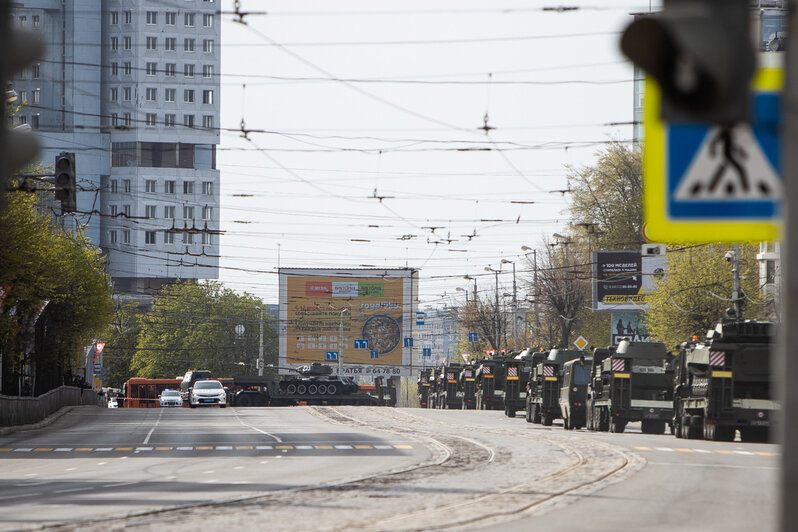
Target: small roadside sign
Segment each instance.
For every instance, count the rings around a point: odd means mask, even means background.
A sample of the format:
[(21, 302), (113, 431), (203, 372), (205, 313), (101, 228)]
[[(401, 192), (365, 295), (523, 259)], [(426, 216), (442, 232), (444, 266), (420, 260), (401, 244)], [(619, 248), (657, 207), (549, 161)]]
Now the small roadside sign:
[(470, 343), (474, 343), (479, 341), (479, 336), (477, 332), (469, 332), (468, 335), (468, 340)]
[(325, 360), (329, 361), (333, 361), (338, 360), (339, 355), (338, 351), (327, 351), (326, 354)]
[(373, 359), (378, 359), (379, 357), (379, 351), (377, 350), (370, 350), (370, 358)]
[(771, 241), (779, 238), (782, 219), (783, 180), (780, 161), (781, 143), (779, 132), (781, 118), (781, 93), (784, 83), (784, 70), (776, 65), (766, 65), (758, 71), (752, 84), (753, 114), (752, 123), (725, 127), (708, 124), (662, 122), (659, 116), (661, 104), (659, 86), (652, 80), (647, 78), (645, 92), (644, 207), (646, 237), (655, 241)]
[(581, 351), (585, 349), (587, 347), (589, 343), (583, 336), (579, 336), (574, 342), (574, 345)]
[(431, 353), (432, 349), (430, 348), (422, 348), (422, 356), (425, 357), (431, 357)]
[(404, 344), (403, 342), (404, 347), (413, 347), (413, 338), (411, 337), (408, 337), (404, 338)]
[(358, 339), (354, 340), (354, 348), (357, 349), (368, 349), (369, 347), (369, 341), (366, 339)]

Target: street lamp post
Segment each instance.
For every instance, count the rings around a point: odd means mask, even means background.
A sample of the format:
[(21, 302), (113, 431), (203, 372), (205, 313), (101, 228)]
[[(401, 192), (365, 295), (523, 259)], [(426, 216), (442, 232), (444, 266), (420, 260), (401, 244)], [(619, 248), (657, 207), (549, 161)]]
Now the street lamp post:
[(350, 312), (348, 308), (344, 308), (340, 313), (340, 323), (339, 321), (340, 329), (339, 354), (338, 355), (338, 375), (342, 375), (342, 361), (344, 349), (343, 323), (343, 317), (344, 313)]
[(263, 307), (255, 307), (260, 311), (259, 326), (259, 342), (258, 369), (258, 375), (263, 377), (264, 367), (264, 353), (263, 330)]
[(540, 324), (538, 306), (538, 289), (539, 291), (538, 282), (537, 251), (537, 250), (525, 245), (521, 247), (521, 251), (527, 251), (526, 255), (533, 254), (533, 283), (535, 288), (534, 301), (534, 306), (533, 306), (535, 317), (535, 336), (539, 344), (539, 328)]
[(513, 272), (513, 291), (512, 295), (513, 303), (513, 336), (515, 344), (515, 348), (518, 349), (519, 348), (518, 343), (517, 322), (518, 310), (517, 289), (516, 278), (516, 267), (515, 262), (507, 259), (502, 259), (501, 262), (503, 264), (512, 264)]
[(498, 279), (498, 275), (501, 270), (495, 270), (487, 265), (484, 270), (488, 272), (493, 272), (495, 275), (495, 298), (494, 321), (494, 329), (495, 349), (498, 354), (499, 348), (499, 308)]

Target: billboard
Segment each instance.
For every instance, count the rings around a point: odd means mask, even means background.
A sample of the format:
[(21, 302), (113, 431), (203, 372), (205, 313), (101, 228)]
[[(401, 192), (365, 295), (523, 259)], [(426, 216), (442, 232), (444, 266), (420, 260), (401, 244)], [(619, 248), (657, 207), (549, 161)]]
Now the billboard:
[(415, 308), (418, 291), (418, 271), (413, 269), (292, 269), (280, 268), (279, 273), (280, 300), (279, 321), (279, 364), (281, 373), (289, 373), (288, 368), (316, 362), (331, 365), (335, 372), (340, 366), (342, 375), (410, 375), (412, 342), (406, 342), (405, 338), (412, 338), (412, 325), (416, 317)]
[(664, 274), (667, 267), (667, 258), (663, 255), (644, 255), (636, 251), (595, 251), (593, 255), (593, 311), (639, 311), (648, 309), (646, 293), (653, 291), (656, 279)]
[(617, 345), (621, 340), (626, 339), (635, 342), (647, 342), (651, 341), (650, 336), (642, 319), (643, 314), (640, 312), (613, 312), (611, 315), (611, 345)]

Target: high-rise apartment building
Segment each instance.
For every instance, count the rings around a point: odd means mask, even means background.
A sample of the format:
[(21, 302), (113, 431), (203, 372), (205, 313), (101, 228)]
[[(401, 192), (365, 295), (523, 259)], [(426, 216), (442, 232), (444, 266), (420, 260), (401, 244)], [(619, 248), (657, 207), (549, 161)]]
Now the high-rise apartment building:
[(90, 1), (31, 0), (14, 3), (13, 23), (40, 32), (48, 47), (43, 61), (14, 79), (14, 89), (27, 104), (18, 117), (37, 131), (44, 147), (41, 158), (48, 165), (59, 151), (75, 151), (79, 186), (78, 209), (74, 220), (108, 256), (109, 270), (118, 293), (149, 295), (163, 284), (178, 279), (218, 278), (219, 222), (219, 172), (216, 168), (216, 147), (219, 143), (220, 39), (218, 4), (213, 0), (116, 0)]

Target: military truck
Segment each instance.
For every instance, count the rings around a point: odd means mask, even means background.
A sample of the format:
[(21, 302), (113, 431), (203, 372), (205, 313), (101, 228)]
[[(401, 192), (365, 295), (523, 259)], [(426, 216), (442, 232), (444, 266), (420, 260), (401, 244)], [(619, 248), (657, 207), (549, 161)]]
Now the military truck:
[[(584, 353), (580, 351), (555, 348), (550, 351), (544, 360), (538, 362), (532, 373), (529, 377), (529, 395), (525, 403), (526, 409), (526, 418), (527, 422), (541, 423), (547, 426), (552, 425), (554, 419), (561, 417), (561, 411), (559, 402), (560, 392), (559, 381), (563, 366), (567, 361), (580, 358)], [(533, 356), (533, 361), (538, 361)]]
[(460, 409), (462, 406), (462, 394), (458, 394), (458, 378), (463, 366), (457, 363), (451, 363), (441, 368), (437, 379), (437, 408), (446, 409)]
[(598, 349), (594, 351), (587, 401), (587, 425), (589, 430), (623, 432), (629, 422), (641, 421), (641, 432), (648, 434), (663, 434), (673, 415), (673, 369), (674, 357), (668, 353), (665, 344), (658, 342), (634, 342), (624, 339), (614, 348)]
[(592, 359), (582, 357), (564, 363), (561, 377), (559, 402), (563, 420), (563, 426), (566, 430), (579, 429), (584, 427), (586, 423), (586, 400), (588, 385), (590, 381), (590, 374)]
[(476, 389), (475, 374), (476, 371), (474, 366), (470, 364), (466, 364), (459, 373), (458, 382), (458, 390), (462, 397), (461, 405), (462, 409), (476, 409), (476, 402), (475, 393)]
[(777, 405), (774, 401), (770, 384), (770, 368), (773, 328), (772, 323), (727, 319), (718, 324), (714, 330), (709, 330), (704, 341), (685, 342), (680, 346), (675, 377), (673, 422), (675, 435), (681, 438), (702, 438), (710, 440), (733, 441), (738, 429), (743, 442), (763, 442), (768, 440)]
[(420, 408), (432, 408), (429, 405), (430, 387), (430, 379), (432, 371), (430, 368), (425, 368), (420, 371), (417, 383), (419, 403)]
[(504, 359), (504, 372), (505, 376), (504, 389), (504, 405), (505, 415), (509, 417), (515, 417), (517, 411), (525, 409), (526, 399), (526, 387), (525, 385), (528, 381), (531, 368), (529, 362), (532, 356), (532, 349), (526, 349), (522, 351), (511, 352), (509, 357)]
[(477, 409), (484, 410), (498, 410), (503, 408), (504, 402), (505, 367), (502, 360), (490, 358), (487, 358), (482, 360), (476, 369), (476, 388), (475, 397), (477, 405)]

